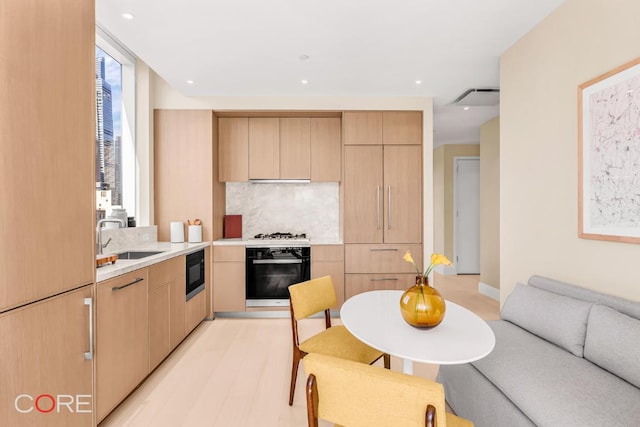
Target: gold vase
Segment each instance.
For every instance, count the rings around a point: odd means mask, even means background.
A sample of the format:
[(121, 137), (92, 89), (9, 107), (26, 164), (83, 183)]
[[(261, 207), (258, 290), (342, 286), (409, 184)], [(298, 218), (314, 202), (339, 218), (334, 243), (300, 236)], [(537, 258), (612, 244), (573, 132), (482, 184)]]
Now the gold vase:
[(402, 315), (405, 321), (414, 327), (426, 329), (432, 328), (440, 324), (444, 317), (446, 308), (445, 301), (434, 287), (429, 286), (428, 279), (422, 276), (416, 276), (416, 283), (404, 292), (400, 301), (400, 306)]

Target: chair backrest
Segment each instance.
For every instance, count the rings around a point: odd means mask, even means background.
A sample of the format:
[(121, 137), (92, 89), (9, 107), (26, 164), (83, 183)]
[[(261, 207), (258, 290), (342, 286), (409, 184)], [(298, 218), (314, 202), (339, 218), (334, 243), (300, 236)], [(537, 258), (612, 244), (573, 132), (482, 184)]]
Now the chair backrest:
[(421, 378), (377, 367), (319, 354), (309, 354), (303, 360), (306, 376), (314, 375), (317, 384), (318, 396), (317, 416), (340, 425), (352, 427), (366, 426), (405, 427), (425, 427), (425, 415), (429, 404), (435, 408), (435, 420), (438, 427), (446, 426), (444, 390), (441, 384)]
[(294, 314), (295, 320), (303, 319), (317, 313), (328, 309), (336, 304), (336, 295), (331, 276), (326, 276), (314, 279), (289, 286), (289, 291), (291, 299), (291, 305)]

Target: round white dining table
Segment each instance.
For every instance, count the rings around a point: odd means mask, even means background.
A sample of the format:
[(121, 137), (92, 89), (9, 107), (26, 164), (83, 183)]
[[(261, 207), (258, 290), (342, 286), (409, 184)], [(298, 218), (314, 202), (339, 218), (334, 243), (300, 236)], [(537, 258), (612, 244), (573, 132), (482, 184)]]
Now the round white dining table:
[(437, 327), (429, 329), (421, 329), (411, 326), (403, 319), (400, 309), (400, 299), (403, 291), (381, 290), (358, 294), (345, 301), (340, 310), (341, 321), (348, 331), (363, 342), (376, 349), (403, 359), (403, 373), (413, 374), (413, 362), (419, 362), (435, 364), (458, 364), (470, 362), (483, 358), (491, 352), (495, 345), (495, 336), (486, 322), (474, 313), (465, 308), (450, 301), (446, 301), (446, 310), (444, 319)]

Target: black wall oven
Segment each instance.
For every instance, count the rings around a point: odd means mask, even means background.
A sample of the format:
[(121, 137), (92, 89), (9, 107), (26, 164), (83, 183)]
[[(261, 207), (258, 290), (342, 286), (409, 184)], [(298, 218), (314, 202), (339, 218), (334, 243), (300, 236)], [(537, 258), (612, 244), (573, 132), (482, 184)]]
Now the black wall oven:
[(310, 280), (310, 247), (306, 246), (284, 246), (280, 247), (246, 247), (246, 307), (289, 306), (289, 301), (288, 285)]
[(205, 289), (205, 262), (204, 249), (186, 255), (186, 301), (188, 301), (203, 290)]

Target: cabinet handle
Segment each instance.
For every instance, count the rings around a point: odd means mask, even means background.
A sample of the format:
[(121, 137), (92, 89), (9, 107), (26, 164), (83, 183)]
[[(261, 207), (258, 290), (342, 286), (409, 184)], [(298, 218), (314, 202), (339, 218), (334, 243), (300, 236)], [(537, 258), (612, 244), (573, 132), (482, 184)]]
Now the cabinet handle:
[(84, 353), (84, 360), (92, 360), (93, 358), (93, 302), (93, 298), (84, 298), (84, 305), (89, 306), (89, 351)]
[(371, 248), (370, 251), (398, 251), (398, 249), (396, 248)]
[(395, 281), (400, 280), (397, 278), (371, 278), (370, 281)]
[(380, 229), (380, 187), (378, 184), (376, 187), (376, 229)]
[(387, 223), (388, 229), (389, 231), (391, 228), (391, 187), (389, 184), (388, 189), (388, 219)]
[(112, 287), (112, 291), (118, 291), (135, 284), (144, 280), (143, 278), (136, 278), (135, 280), (125, 285), (117, 287)]

